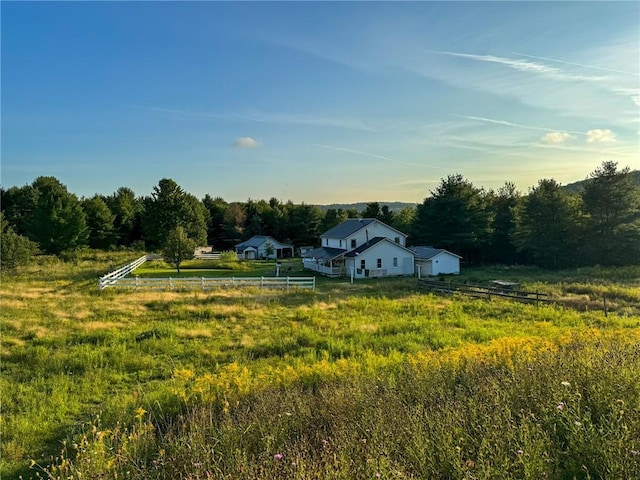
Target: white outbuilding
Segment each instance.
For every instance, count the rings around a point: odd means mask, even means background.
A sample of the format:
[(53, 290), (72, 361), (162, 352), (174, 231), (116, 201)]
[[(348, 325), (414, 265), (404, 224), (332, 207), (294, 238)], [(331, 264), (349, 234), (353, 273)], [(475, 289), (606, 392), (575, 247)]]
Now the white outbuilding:
[(415, 253), (415, 266), (416, 272), (419, 278), (426, 276), (436, 276), (440, 274), (460, 274), (460, 261), (462, 257), (446, 250), (425, 246), (409, 247)]

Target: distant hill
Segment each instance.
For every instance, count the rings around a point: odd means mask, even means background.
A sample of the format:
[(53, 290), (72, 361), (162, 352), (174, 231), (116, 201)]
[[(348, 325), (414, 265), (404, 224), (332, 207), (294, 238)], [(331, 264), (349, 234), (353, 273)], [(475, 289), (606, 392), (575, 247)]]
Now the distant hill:
[[(583, 180), (575, 182), (566, 185), (562, 188), (571, 193), (579, 193), (583, 191), (585, 184), (587, 180)], [(636, 183), (640, 185), (640, 170), (635, 170), (630, 172), (630, 175), (635, 179)]]
[[(341, 204), (315, 205), (324, 211), (331, 209), (340, 209), (347, 210), (354, 209), (360, 212), (367, 208), (367, 204), (373, 202), (357, 202), (359, 203)], [(386, 202), (378, 201), (377, 203), (381, 206), (387, 205), (391, 212), (399, 212), (403, 209), (407, 207), (413, 208), (417, 205), (416, 203), (398, 202)]]

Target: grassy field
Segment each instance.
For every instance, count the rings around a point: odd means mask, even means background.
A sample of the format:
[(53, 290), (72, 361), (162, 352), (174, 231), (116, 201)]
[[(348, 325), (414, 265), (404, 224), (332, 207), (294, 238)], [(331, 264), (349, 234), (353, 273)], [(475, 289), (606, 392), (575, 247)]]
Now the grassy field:
[[(413, 278), (371, 280), (352, 284), (344, 280), (319, 279), (317, 291), (270, 292), (250, 289), (195, 292), (97, 290), (97, 277), (135, 257), (135, 253), (86, 253), (70, 264), (42, 256), (37, 264), (11, 275), (3, 273), (0, 318), (2, 326), (2, 433), (1, 478), (94, 478), (638, 478), (640, 472), (640, 268), (548, 272), (526, 268), (469, 269), (455, 280), (479, 283), (498, 278), (520, 282), (524, 288), (541, 290), (561, 298), (576, 298), (576, 309), (418, 294)], [(180, 274), (206, 276), (256, 276), (273, 274), (274, 262), (213, 264), (193, 261), (185, 263)], [(177, 276), (162, 264), (151, 264), (134, 272), (141, 276)], [(595, 309), (605, 295), (612, 310), (609, 316)], [(294, 275), (300, 274), (298, 259), (283, 264)]]

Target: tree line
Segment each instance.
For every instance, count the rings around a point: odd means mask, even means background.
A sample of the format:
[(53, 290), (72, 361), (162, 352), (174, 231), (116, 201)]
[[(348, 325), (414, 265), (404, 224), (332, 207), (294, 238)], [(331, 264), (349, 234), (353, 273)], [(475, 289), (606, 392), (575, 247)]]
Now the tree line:
[(617, 265), (640, 264), (640, 185), (627, 167), (619, 169), (616, 162), (607, 161), (587, 176), (579, 193), (569, 192), (553, 179), (542, 179), (525, 194), (518, 192), (514, 184), (508, 182), (498, 190), (487, 190), (475, 186), (460, 174), (452, 174), (443, 179), (421, 204), (392, 212), (387, 205), (371, 202), (361, 211), (338, 208), (322, 209), (316, 205), (284, 203), (277, 199), (230, 202), (208, 194), (200, 200), (170, 179), (161, 179), (148, 196), (138, 197), (130, 188), (122, 187), (110, 195), (97, 194), (89, 198), (79, 198), (54, 177), (37, 177), (31, 185), (1, 189), (2, 227), (2, 262), (6, 269), (27, 261), (36, 251), (55, 255), (85, 247), (97, 249), (131, 248), (141, 250), (158, 251), (171, 244), (188, 241), (188, 245), (210, 245), (219, 250), (230, 250), (238, 243), (254, 235), (269, 235), (281, 241), (299, 246), (319, 244), (319, 235), (348, 218), (376, 218), (409, 235), (408, 245), (429, 245), (449, 250), (462, 256), (466, 262), (476, 263), (529, 264), (550, 268), (562, 268), (585, 265)]

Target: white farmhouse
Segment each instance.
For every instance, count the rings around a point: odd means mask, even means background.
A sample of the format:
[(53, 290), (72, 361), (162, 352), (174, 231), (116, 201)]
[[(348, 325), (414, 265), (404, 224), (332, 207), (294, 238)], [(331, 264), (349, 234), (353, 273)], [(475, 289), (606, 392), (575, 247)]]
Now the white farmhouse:
[(414, 275), (414, 252), (405, 247), (407, 235), (372, 217), (362, 219), (349, 219), (321, 235), (321, 246), (304, 254), (303, 259), (304, 268), (322, 273), (329, 276), (349, 276), (356, 278), (387, 276)]
[(423, 246), (409, 247), (415, 254), (415, 264), (418, 277), (427, 276), (435, 276), (441, 274), (460, 274), (460, 261), (462, 257), (446, 250)]
[(269, 236), (256, 235), (245, 241), (235, 245), (235, 250), (239, 258), (248, 260), (263, 259), (288, 258), (293, 257), (294, 248), (293, 245), (283, 244)]

